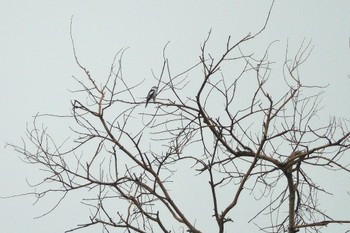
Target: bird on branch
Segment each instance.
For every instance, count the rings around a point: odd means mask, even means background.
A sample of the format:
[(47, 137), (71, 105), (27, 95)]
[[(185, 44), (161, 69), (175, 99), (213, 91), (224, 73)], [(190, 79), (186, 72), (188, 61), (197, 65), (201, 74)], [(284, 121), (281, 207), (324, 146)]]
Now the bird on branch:
[(153, 86), (150, 91), (149, 91), (147, 96), (146, 99), (146, 103), (145, 107), (147, 107), (148, 104), (152, 99), (154, 103), (157, 93), (158, 89), (157, 86)]

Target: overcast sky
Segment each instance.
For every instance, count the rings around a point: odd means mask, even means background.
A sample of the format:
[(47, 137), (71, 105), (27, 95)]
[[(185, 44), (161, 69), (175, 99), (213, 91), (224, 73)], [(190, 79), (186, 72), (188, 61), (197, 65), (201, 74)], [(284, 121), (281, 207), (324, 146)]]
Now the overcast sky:
[[(145, 90), (153, 85), (151, 69), (159, 70), (162, 63), (162, 49), (167, 42), (171, 41), (167, 53), (179, 71), (197, 62), (200, 51), (200, 45), (212, 28), (211, 49), (220, 51), (224, 48), (227, 37), (231, 35), (233, 40), (237, 40), (252, 32), (256, 32), (263, 24), (270, 6), (270, 1), (231, 1), (187, 0), (157, 1), (30, 1), (0, 0), (0, 105), (1, 111), (0, 132), (2, 145), (8, 142), (18, 143), (25, 132), (26, 125), (37, 112), (65, 114), (69, 112), (71, 95), (68, 90), (76, 85), (71, 75), (78, 75), (79, 71), (74, 61), (69, 32), (70, 18), (74, 14), (73, 29), (78, 55), (84, 64), (97, 79), (106, 77), (115, 52), (123, 48), (129, 47), (124, 58), (124, 75), (136, 82), (144, 79)], [(350, 1), (303, 0), (285, 1), (280, 0), (275, 3), (267, 29), (252, 45), (251, 50), (263, 51), (271, 41), (279, 40), (275, 51), (279, 51), (277, 60), (283, 58), (287, 40), (292, 49), (296, 49), (304, 40), (311, 41), (314, 48), (310, 58), (301, 69), (302, 81), (309, 84), (322, 85), (329, 85), (325, 92), (323, 102), (324, 108), (322, 117), (326, 122), (331, 114), (350, 119), (349, 98), (350, 76)], [(33, 206), (34, 198), (28, 196), (14, 199), (0, 200), (0, 231), (8, 233), (27, 232), (45, 233), (50, 232), (61, 232), (84, 221), (74, 203), (66, 201), (55, 211), (48, 216), (38, 219), (32, 219), (44, 213), (51, 200)], [(0, 155), (0, 197), (31, 191), (26, 182), (39, 174), (38, 170), (23, 163), (15, 152), (2, 146)], [(338, 186), (345, 183), (349, 186), (349, 179), (339, 181)], [(349, 219), (350, 212), (346, 211), (342, 217)], [(80, 232), (97, 232), (92, 229)], [(78, 196), (70, 199), (77, 200)]]

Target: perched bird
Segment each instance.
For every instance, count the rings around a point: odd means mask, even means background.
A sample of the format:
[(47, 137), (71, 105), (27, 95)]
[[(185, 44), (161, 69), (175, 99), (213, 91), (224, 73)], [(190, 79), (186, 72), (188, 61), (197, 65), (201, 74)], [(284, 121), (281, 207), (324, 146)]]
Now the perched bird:
[(149, 91), (147, 96), (146, 99), (146, 103), (145, 107), (147, 107), (148, 104), (151, 99), (153, 99), (154, 102), (155, 100), (155, 98), (157, 94), (157, 90), (158, 90), (157, 86), (153, 86), (150, 91)]

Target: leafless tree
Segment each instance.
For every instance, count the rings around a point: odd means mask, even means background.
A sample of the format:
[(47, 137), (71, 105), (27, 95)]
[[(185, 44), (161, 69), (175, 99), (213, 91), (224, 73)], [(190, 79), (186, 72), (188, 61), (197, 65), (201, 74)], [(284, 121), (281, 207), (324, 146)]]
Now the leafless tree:
[[(350, 219), (335, 220), (319, 207), (318, 192), (328, 193), (315, 182), (315, 171), (326, 169), (336, 172), (344, 171), (349, 174), (348, 161), (344, 154), (350, 147), (350, 132), (347, 120), (333, 118), (323, 126), (314, 120), (319, 116), (320, 104), (323, 87), (303, 85), (299, 68), (305, 63), (312, 49), (309, 43), (303, 43), (293, 57), (287, 47), (281, 73), (273, 75), (272, 68), (275, 64), (269, 59), (269, 46), (260, 58), (245, 52), (243, 48), (263, 32), (271, 12), (259, 33), (247, 35), (237, 42), (232, 42), (230, 36), (221, 55), (216, 57), (209, 51), (210, 33), (201, 45), (198, 63), (174, 75), (164, 47), (163, 64), (158, 75), (153, 74), (158, 90), (156, 99), (145, 108), (144, 87), (143, 83), (131, 84), (122, 72), (122, 59), (125, 49), (116, 53), (108, 76), (103, 82), (94, 78), (89, 71), (79, 60), (71, 31), (72, 44), (76, 63), (83, 72), (82, 77), (74, 77), (81, 87), (73, 92), (78, 96), (71, 102), (72, 110), (70, 116), (53, 116), (68, 119), (71, 130), (70, 138), (60, 144), (39, 121), (50, 115), (36, 115), (32, 126), (27, 128), (27, 136), (22, 145), (9, 145), (21, 154), (26, 162), (38, 166), (47, 173), (39, 187), (46, 187), (34, 193), (39, 200), (50, 193), (62, 193), (62, 200), (68, 193), (78, 189), (89, 191), (90, 197), (83, 197), (83, 203), (91, 208), (89, 221), (67, 232), (99, 224), (108, 232), (115, 227), (128, 232), (206, 232), (205, 225), (196, 222), (199, 217), (184, 209), (174, 190), (185, 189), (189, 197), (197, 187), (183, 187), (179, 170), (187, 170), (186, 180), (195, 179), (199, 187), (207, 187), (207, 193), (196, 196), (205, 206), (210, 206), (211, 211), (200, 214), (217, 226), (217, 232), (242, 232), (235, 224), (232, 213), (250, 208), (254, 213), (249, 223), (254, 224), (263, 232), (320, 232), (323, 226), (330, 224), (350, 223)], [(245, 198), (259, 200), (260, 209), (237, 205)]]

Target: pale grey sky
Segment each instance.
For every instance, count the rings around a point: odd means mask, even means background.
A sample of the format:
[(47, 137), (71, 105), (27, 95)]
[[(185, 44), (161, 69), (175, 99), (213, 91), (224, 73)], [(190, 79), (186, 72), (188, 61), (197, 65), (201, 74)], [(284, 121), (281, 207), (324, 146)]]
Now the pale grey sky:
[[(270, 5), (270, 1), (251, 0), (247, 1), (172, 0), (168, 1), (20, 1), (1, 0), (0, 5), (0, 100), (1, 114), (0, 129), (2, 146), (7, 142), (20, 143), (20, 137), (24, 136), (26, 125), (37, 112), (62, 114), (69, 113), (71, 95), (68, 90), (77, 86), (71, 76), (81, 74), (74, 61), (69, 32), (70, 19), (74, 14), (74, 36), (78, 55), (83, 63), (97, 79), (106, 77), (115, 52), (122, 48), (129, 47), (124, 58), (124, 76), (137, 82), (145, 79), (144, 88), (152, 87), (151, 69), (159, 70), (162, 63), (162, 49), (167, 42), (171, 41), (167, 53), (177, 71), (187, 68), (198, 61), (200, 45), (206, 37), (209, 30), (213, 29), (210, 43), (213, 53), (223, 51), (228, 35), (232, 35), (232, 40), (238, 40), (250, 32), (256, 32), (263, 24)], [(350, 118), (349, 102), (350, 72), (350, 2), (346, 0), (331, 1), (319, 0), (304, 1), (300, 0), (288, 1), (277, 0), (271, 14), (271, 18), (266, 30), (246, 50), (263, 52), (271, 41), (279, 40), (273, 51), (277, 56), (276, 60), (283, 59), (287, 39), (293, 54), (303, 40), (312, 40), (313, 51), (309, 59), (301, 70), (302, 81), (308, 84), (323, 85), (329, 84), (323, 99), (324, 109), (320, 118), (327, 121), (330, 115)], [(29, 196), (12, 199), (0, 200), (0, 230), (7, 233), (28, 232), (44, 233), (51, 232), (62, 232), (84, 221), (86, 208), (79, 208), (79, 193), (75, 193), (62, 202), (59, 208), (47, 216), (39, 219), (32, 219), (42, 214), (55, 202), (51, 198), (33, 206), (34, 198)], [(36, 181), (40, 173), (37, 169), (22, 162), (14, 151), (1, 147), (0, 160), (0, 197), (31, 191), (25, 180)], [(329, 185), (335, 188), (344, 185), (350, 186), (349, 176), (342, 179), (329, 179)], [(350, 218), (349, 206), (337, 206), (337, 202), (329, 204), (339, 210), (340, 218)], [(80, 232), (99, 232), (99, 228), (92, 228)], [(323, 232), (335, 232), (335, 228), (329, 227)]]

